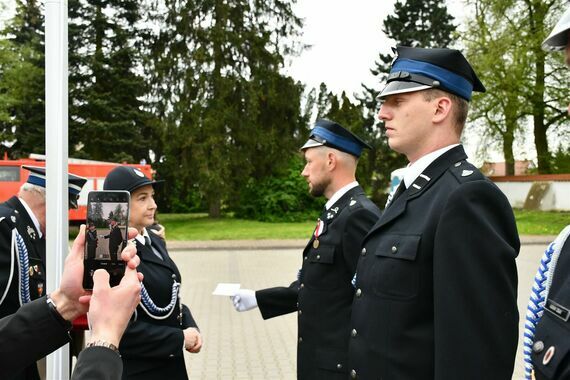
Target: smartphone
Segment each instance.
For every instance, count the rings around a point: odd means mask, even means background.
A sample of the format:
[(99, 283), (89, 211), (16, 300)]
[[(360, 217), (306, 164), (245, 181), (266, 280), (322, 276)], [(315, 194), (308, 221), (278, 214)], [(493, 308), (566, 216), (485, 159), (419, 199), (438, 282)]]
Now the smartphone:
[(117, 286), (125, 272), (125, 263), (121, 258), (121, 253), (127, 242), (127, 236), (129, 216), (130, 193), (126, 191), (89, 191), (88, 196), (84, 259), (84, 268), (83, 285), (84, 289), (93, 289), (93, 274), (98, 269), (106, 269), (110, 276), (110, 286)]

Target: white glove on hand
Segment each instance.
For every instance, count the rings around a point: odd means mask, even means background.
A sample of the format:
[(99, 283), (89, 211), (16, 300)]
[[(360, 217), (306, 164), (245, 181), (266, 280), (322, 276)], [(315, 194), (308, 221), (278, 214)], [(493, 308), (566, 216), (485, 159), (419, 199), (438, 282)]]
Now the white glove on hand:
[(255, 295), (255, 291), (248, 289), (239, 289), (235, 295), (230, 297), (236, 310), (240, 312), (247, 311), (253, 309), (257, 307), (257, 301)]

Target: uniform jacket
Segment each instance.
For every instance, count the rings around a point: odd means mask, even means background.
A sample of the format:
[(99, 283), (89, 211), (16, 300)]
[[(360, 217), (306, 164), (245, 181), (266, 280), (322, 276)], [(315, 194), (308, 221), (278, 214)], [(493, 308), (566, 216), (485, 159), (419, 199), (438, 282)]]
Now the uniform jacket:
[[(45, 294), (45, 240), (41, 238), (32, 220), (20, 200), (15, 196), (0, 205), (0, 301), (8, 286), (8, 291), (4, 300), (0, 305), (0, 318), (13, 314), (20, 308), (19, 286), (21, 281), (20, 274), (20, 268), (16, 257), (16, 253), (12, 254), (12, 232), (15, 227), (22, 238), (27, 249), (29, 269), (28, 273), (30, 296), (33, 300)], [(39, 378), (35, 363), (32, 363), (25, 371), (9, 379), (19, 379), (34, 380)], [(10, 272), (14, 272), (10, 283)]]
[(570, 238), (567, 238), (561, 250), (554, 272), (553, 280), (548, 293), (548, 297), (543, 314), (536, 327), (532, 357), (536, 380), (559, 380), (570, 379), (570, 259)]
[(352, 311), (349, 362), (351, 378), (394, 380), (466, 380), (471, 379), (510, 380), (517, 346), (518, 313), (517, 308), (517, 274), (515, 261), (520, 245), (512, 209), (503, 193), (468, 162), (462, 146), (458, 146), (441, 155), (389, 206), (365, 238), (356, 275), (356, 290)]
[[(139, 380), (150, 379), (188, 379), (183, 355), (184, 345), (183, 329), (197, 326), (188, 308), (178, 302), (168, 318), (160, 320), (150, 317), (139, 304), (136, 311), (136, 321), (129, 324), (122, 338), (119, 348), (122, 356), (124, 368), (123, 373), (123, 379), (135, 379)], [(160, 307), (168, 305), (171, 299), (173, 281), (181, 282), (181, 275), (176, 265), (169, 256), (164, 241), (154, 234), (150, 233), (151, 244), (162, 254), (163, 260), (157, 257), (149, 248), (137, 241), (137, 252), (141, 261), (136, 270), (144, 274), (143, 284), (155, 304)]]
[(96, 250), (98, 243), (97, 229), (92, 231), (88, 229), (86, 232), (87, 248), (87, 258), (92, 259), (96, 258)]
[(119, 248), (122, 243), (124, 238), (120, 228), (117, 223), (110, 231), (109, 234), (105, 235), (104, 238), (109, 240), (108, 247), (109, 245), (109, 250), (111, 258), (116, 260)]
[(26, 304), (10, 315), (0, 319), (0, 380), (32, 378), (28, 376), (37, 376), (36, 361), (37, 361), (70, 341), (67, 331), (51, 312), (46, 302), (46, 298), (42, 297)]
[(292, 312), (298, 312), (297, 379), (347, 379), (347, 355), (351, 304), (355, 289), (351, 283), (359, 256), (361, 240), (380, 215), (380, 211), (365, 195), (361, 187), (357, 186), (346, 193), (328, 210), (324, 211), (320, 218), (324, 223), (323, 231), (319, 235), (317, 247), (314, 234), (303, 251), (303, 262), (299, 278), (288, 287), (278, 287), (256, 291), (257, 302), (264, 319), (270, 318)]
[(95, 379), (100, 380), (120, 380), (123, 366), (120, 356), (111, 349), (97, 346), (84, 349), (79, 355), (70, 380), (91, 380)]

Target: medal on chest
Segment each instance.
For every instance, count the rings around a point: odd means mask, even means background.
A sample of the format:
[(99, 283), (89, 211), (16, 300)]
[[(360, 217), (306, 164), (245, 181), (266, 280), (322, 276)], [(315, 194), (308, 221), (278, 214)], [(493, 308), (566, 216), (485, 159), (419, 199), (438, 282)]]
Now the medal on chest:
[(319, 236), (322, 234), (324, 227), (324, 223), (320, 218), (317, 220), (317, 224), (315, 229), (314, 234), (313, 248), (317, 249), (318, 248), (320, 244), (319, 240)]

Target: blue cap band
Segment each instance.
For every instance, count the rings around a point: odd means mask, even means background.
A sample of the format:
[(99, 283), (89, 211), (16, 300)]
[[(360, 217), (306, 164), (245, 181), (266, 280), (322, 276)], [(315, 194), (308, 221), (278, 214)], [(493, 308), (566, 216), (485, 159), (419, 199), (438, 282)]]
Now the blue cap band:
[(327, 144), (326, 145), (330, 144), (331, 145), (356, 156), (356, 157), (360, 157), (363, 147), (359, 144), (344, 137), (336, 134), (322, 127), (315, 127), (311, 132), (311, 136), (317, 136), (326, 140)]
[(441, 85), (441, 87), (469, 101), (471, 98), (473, 87), (472, 83), (463, 77), (440, 67), (426, 62), (413, 60), (404, 58), (400, 58), (395, 61), (390, 72), (405, 71), (412, 73), (424, 75), (439, 81)]
[(46, 186), (46, 182), (45, 177), (41, 176), (38, 176), (33, 173), (30, 173), (29, 178), (28, 176), (27, 182), (34, 185), (45, 188)]

